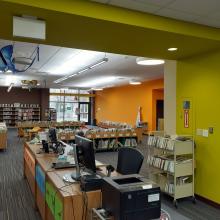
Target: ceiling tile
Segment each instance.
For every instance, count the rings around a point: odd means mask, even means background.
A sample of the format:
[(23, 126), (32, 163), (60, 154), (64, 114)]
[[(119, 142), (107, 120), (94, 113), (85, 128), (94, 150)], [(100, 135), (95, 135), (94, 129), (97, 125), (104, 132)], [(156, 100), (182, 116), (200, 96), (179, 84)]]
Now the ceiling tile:
[(196, 23), (205, 25), (214, 27), (219, 28), (220, 28), (220, 19), (213, 19), (205, 17), (201, 17), (203, 18), (200, 18), (194, 21)]
[(105, 3), (103, 4), (108, 3), (109, 0), (91, 0), (91, 1), (101, 3)]
[(189, 13), (193, 13), (197, 15), (206, 15), (216, 10), (216, 8), (220, 8), (220, 1), (218, 0), (177, 0), (175, 1), (169, 5), (169, 8), (178, 10), (183, 11)]
[(115, 0), (111, 0), (109, 3), (109, 4), (121, 7), (130, 9), (144, 12), (149, 12), (151, 13), (156, 11), (161, 8), (159, 7), (161, 6), (158, 6), (150, 4), (146, 4), (132, 0), (119, 0), (121, 1)]
[(167, 6), (171, 3), (175, 1), (176, 0), (134, 0), (134, 1), (146, 4), (150, 4), (160, 6), (162, 7)]
[(161, 16), (168, 17), (180, 20), (189, 21), (193, 21), (199, 18), (199, 16), (197, 15), (187, 13), (180, 11), (175, 10), (167, 8), (163, 8), (156, 12), (156, 14)]

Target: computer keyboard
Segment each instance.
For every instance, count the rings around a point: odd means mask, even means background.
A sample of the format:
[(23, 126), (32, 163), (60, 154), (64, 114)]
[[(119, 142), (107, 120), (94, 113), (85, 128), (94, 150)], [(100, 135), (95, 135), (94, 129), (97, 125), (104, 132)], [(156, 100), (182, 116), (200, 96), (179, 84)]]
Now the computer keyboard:
[(56, 162), (58, 163), (53, 163), (53, 168), (58, 169), (68, 168), (72, 168), (76, 167), (76, 165), (72, 163), (66, 162)]

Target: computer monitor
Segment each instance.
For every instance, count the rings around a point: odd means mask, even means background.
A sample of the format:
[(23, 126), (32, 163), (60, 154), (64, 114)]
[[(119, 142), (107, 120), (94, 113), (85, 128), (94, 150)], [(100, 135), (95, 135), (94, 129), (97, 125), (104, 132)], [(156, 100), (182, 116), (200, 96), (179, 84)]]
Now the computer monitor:
[(55, 128), (50, 128), (49, 131), (49, 137), (51, 142), (53, 143), (57, 143), (57, 139), (56, 130)]
[(84, 137), (77, 135), (75, 135), (75, 142), (77, 150), (77, 155), (79, 164), (83, 166), (89, 171), (95, 173), (96, 173), (95, 156), (95, 154), (93, 146), (93, 142), (90, 140)]
[(87, 171), (92, 174), (95, 174), (96, 172), (95, 158), (93, 146), (93, 142), (90, 140), (81, 136), (77, 135), (75, 135), (75, 140), (74, 153), (76, 168), (76, 172), (72, 173), (71, 176), (74, 180), (79, 180), (81, 176), (80, 171), (80, 166), (82, 166), (86, 168), (86, 172)]

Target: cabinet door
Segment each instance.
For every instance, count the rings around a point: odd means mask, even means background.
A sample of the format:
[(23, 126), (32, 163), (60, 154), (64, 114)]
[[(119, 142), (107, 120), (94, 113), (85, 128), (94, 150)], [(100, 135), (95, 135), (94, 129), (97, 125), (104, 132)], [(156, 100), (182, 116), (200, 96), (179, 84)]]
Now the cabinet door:
[(55, 220), (62, 220), (63, 218), (63, 203), (61, 199), (60, 199), (58, 195), (56, 195), (55, 198), (55, 215), (54, 213)]
[(55, 206), (55, 196), (56, 192), (54, 188), (50, 183), (46, 182), (46, 200), (47, 204), (51, 211), (54, 216)]
[(36, 168), (36, 181), (39, 188), (43, 195), (45, 196), (45, 173), (44, 173), (39, 165), (37, 165)]

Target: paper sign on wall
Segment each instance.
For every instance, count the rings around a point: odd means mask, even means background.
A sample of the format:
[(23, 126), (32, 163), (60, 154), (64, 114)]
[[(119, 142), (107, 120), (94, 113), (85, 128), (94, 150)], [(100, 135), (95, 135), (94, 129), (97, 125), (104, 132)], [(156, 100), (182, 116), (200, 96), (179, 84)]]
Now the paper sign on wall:
[(184, 110), (184, 128), (189, 128), (189, 110)]

